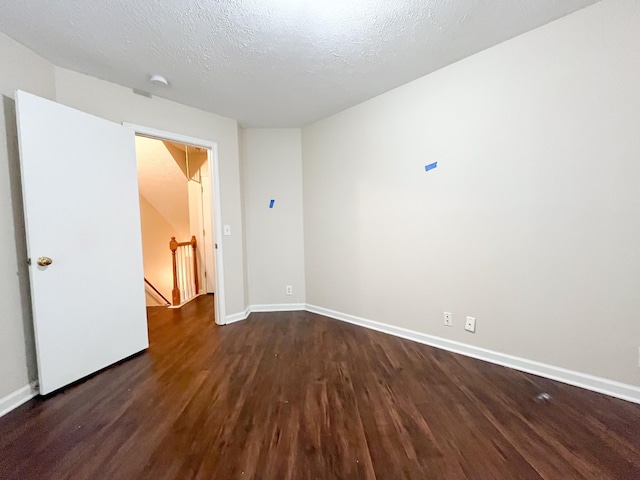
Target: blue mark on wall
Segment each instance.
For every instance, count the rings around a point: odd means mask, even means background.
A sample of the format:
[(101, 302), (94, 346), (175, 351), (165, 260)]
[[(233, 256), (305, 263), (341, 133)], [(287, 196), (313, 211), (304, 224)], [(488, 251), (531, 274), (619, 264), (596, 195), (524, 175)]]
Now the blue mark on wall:
[(425, 166), (425, 171), (428, 171), (436, 168), (437, 166), (437, 162), (434, 162)]
[(269, 208), (272, 209), (274, 206), (275, 200), (273, 199), (270, 200)]

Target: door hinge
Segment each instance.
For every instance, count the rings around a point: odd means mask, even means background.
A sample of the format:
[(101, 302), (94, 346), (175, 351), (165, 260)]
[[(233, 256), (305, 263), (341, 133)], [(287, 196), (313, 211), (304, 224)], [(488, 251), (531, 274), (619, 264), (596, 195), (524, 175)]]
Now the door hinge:
[(30, 266), (32, 262), (31, 263), (31, 258), (28, 258), (27, 260), (27, 264)]
[(215, 249), (218, 249), (218, 244), (217, 243), (213, 244), (215, 245)]

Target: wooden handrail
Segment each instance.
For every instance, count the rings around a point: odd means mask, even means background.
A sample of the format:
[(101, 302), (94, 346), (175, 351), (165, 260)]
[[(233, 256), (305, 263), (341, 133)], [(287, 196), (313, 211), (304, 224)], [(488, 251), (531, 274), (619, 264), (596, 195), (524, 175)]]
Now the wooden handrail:
[(171, 304), (167, 298), (152, 284), (146, 279), (146, 276), (143, 281), (159, 296), (163, 299), (167, 306)]
[(186, 242), (177, 242), (175, 237), (171, 237), (169, 247), (172, 253), (173, 281), (172, 302), (175, 307), (181, 303), (181, 299), (180, 290), (178, 286), (178, 277), (176, 253), (177, 249), (182, 246), (191, 246), (192, 250), (193, 266), (194, 280), (195, 294), (199, 294), (199, 283), (197, 261), (196, 251), (197, 249), (197, 241), (195, 236), (192, 236), (191, 240)]
[(171, 249), (171, 243), (175, 242), (174, 244), (176, 249), (181, 246), (186, 246), (191, 245), (195, 246), (196, 244), (196, 239), (193, 235), (191, 240), (186, 242), (179, 242), (175, 241), (175, 237), (171, 237), (170, 247)]

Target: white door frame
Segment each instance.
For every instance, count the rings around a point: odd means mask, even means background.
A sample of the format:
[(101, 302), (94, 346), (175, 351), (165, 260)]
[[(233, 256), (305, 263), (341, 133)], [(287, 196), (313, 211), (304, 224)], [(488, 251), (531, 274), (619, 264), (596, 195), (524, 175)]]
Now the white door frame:
[(224, 289), (224, 277), (222, 243), (221, 233), (222, 232), (220, 186), (219, 179), (218, 143), (201, 139), (129, 123), (123, 122), (123, 125), (129, 127), (136, 134), (161, 140), (166, 140), (174, 142), (207, 149), (208, 155), (209, 174), (212, 179), (211, 183), (212, 191), (210, 195), (213, 203), (211, 211), (213, 217), (214, 233), (214, 250), (215, 260), (214, 264), (216, 281), (215, 302), (216, 307), (215, 316), (215, 322), (223, 326), (226, 322), (226, 315)]

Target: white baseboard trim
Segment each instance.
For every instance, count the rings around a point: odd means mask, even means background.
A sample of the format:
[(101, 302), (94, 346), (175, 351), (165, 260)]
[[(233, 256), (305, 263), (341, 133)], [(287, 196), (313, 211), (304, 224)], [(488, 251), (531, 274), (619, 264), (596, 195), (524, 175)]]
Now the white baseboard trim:
[(229, 315), (226, 316), (226, 320), (225, 324), (229, 324), (245, 320), (249, 315), (251, 311), (249, 306), (244, 311)]
[(11, 393), (0, 399), (0, 417), (6, 414), (25, 403), (36, 396), (39, 392), (36, 381), (31, 383)]
[(202, 295), (206, 295), (208, 293), (200, 293), (183, 302), (178, 305), (171, 305), (167, 306), (167, 308), (172, 309), (178, 309), (182, 307), (190, 302), (194, 300), (198, 297)]
[(273, 312), (302, 311), (306, 310), (306, 304), (302, 303), (296, 304), (260, 304), (248, 306), (244, 311), (233, 314), (226, 317), (226, 324), (228, 324), (244, 320), (253, 312)]
[(375, 330), (445, 350), (471, 357), (554, 380), (632, 402), (640, 404), (640, 388), (635, 386), (602, 378), (523, 358), (497, 352), (442, 338), (370, 320), (308, 304), (305, 307), (307, 311)]
[(304, 311), (306, 308), (306, 306), (303, 302), (298, 304), (273, 304), (251, 305), (249, 308), (251, 312), (275, 312), (280, 311), (284, 312), (291, 311)]

